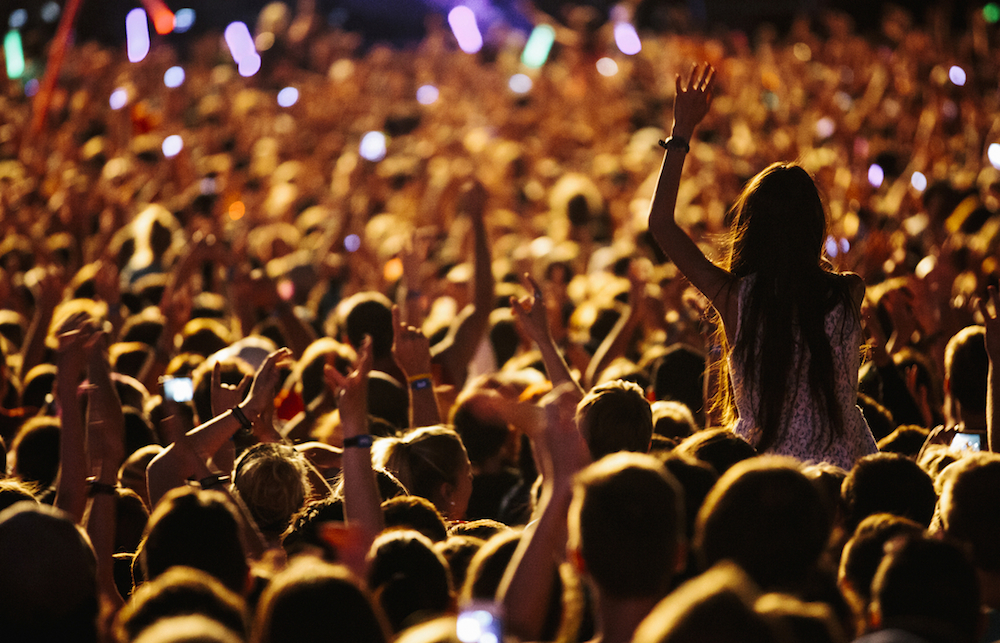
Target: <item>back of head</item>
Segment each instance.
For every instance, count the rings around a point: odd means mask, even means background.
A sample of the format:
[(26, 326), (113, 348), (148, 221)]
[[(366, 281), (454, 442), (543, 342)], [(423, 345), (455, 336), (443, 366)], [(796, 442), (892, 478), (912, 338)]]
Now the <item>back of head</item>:
[(651, 456), (631, 453), (618, 453), (606, 457), (584, 469), (578, 477), (569, 514), (570, 546), (581, 554), (587, 572), (604, 594), (620, 598), (651, 598), (665, 594), (674, 575), (684, 563), (684, 497), (679, 484), (657, 459)]
[(716, 428), (699, 431), (685, 439), (676, 448), (674, 452), (681, 455), (688, 455), (712, 466), (719, 475), (725, 474), (733, 465), (756, 456), (757, 452), (746, 440), (727, 429)]
[(411, 529), (421, 533), (433, 542), (439, 542), (445, 540), (448, 536), (448, 527), (446, 521), (430, 500), (419, 496), (407, 495), (393, 497), (384, 501), (381, 507), (386, 528), (396, 528)]
[(942, 526), (949, 537), (969, 545), (973, 562), (977, 568), (994, 573), (1000, 573), (1000, 485), (1000, 455), (989, 453), (980, 453), (966, 456), (945, 468), (941, 475), (942, 489), (940, 507)]
[(373, 356), (376, 360), (391, 356), (393, 337), (391, 302), (388, 298), (378, 292), (365, 292), (356, 294), (341, 302), (337, 307), (338, 320), (341, 331), (345, 334), (349, 343), (356, 348), (360, 347), (366, 335), (371, 335)]
[(292, 447), (275, 443), (258, 443), (243, 453), (237, 461), (234, 469), (233, 486), (263, 534), (274, 537), (281, 534), (289, 525), (293, 515), (302, 508), (309, 490), (309, 484), (306, 477), (306, 467), (302, 456)]
[(772, 593), (760, 597), (754, 604), (755, 611), (769, 619), (773, 626), (780, 629), (784, 637), (795, 643), (847, 643), (848, 637), (829, 605), (819, 602), (805, 602), (791, 595)]
[(892, 546), (880, 565), (872, 584), (873, 613), (880, 621), (877, 625), (884, 629), (895, 628), (915, 634), (933, 643), (971, 643), (978, 640), (977, 632), (980, 614), (980, 598), (978, 581), (974, 569), (957, 546), (945, 541), (928, 538), (911, 538), (902, 540)]
[(925, 527), (929, 526), (934, 513), (937, 498), (932, 479), (916, 463), (902, 455), (891, 453), (877, 453), (860, 459), (848, 474), (843, 483), (841, 492), (845, 510), (845, 528), (852, 531), (867, 516), (877, 513), (890, 513), (912, 519)]
[(694, 434), (698, 429), (695, 419), (691, 411), (685, 404), (675, 401), (655, 401), (651, 406), (653, 424), (655, 434), (668, 438), (682, 439)]
[(843, 549), (838, 575), (838, 584), (855, 611), (856, 616), (862, 618), (866, 617), (871, 597), (871, 584), (884, 556), (885, 545), (893, 539), (901, 537), (918, 537), (924, 534), (924, 528), (912, 520), (890, 514), (875, 514), (866, 518), (860, 523), (852, 536)]
[(697, 519), (695, 546), (705, 568), (723, 559), (729, 559), (737, 563), (765, 590), (797, 590), (812, 573), (829, 539), (831, 528), (830, 519), (820, 492), (802, 472), (798, 463), (792, 459), (773, 456), (764, 456), (737, 464), (721, 477), (706, 499)]
[(507, 567), (513, 557), (521, 538), (521, 532), (511, 530), (496, 534), (484, 543), (475, 554), (470, 562), (465, 581), (461, 589), (461, 594), (460, 598), (463, 603), (470, 600), (483, 600), (492, 601), (495, 597)]
[(486, 394), (474, 390), (461, 394), (453, 408), (450, 422), (461, 437), (467, 450), (470, 461), (474, 464), (481, 464), (500, 453), (510, 433), (507, 424), (497, 418), (485, 416), (481, 411), (477, 412), (476, 405), (477, 397)]
[(591, 455), (594, 460), (619, 451), (648, 452), (653, 429), (651, 409), (639, 385), (621, 380), (616, 380), (595, 387), (586, 394), (577, 407), (577, 424), (587, 443)]
[(197, 614), (210, 618), (243, 637), (247, 632), (247, 609), (242, 597), (228, 589), (212, 576), (205, 572), (188, 567), (177, 566), (168, 570), (155, 579), (144, 584), (136, 590), (128, 602), (116, 615), (114, 627), (117, 640), (122, 643), (135, 640), (146, 628), (163, 618)]
[(148, 628), (131, 643), (243, 643), (245, 639), (216, 621), (201, 615), (189, 615), (168, 618), (160, 620)]
[(822, 201), (813, 179), (801, 166), (784, 163), (774, 163), (762, 171), (748, 183), (733, 207), (733, 226), (735, 237), (731, 253), (729, 270), (741, 277), (755, 273), (777, 275), (782, 271), (795, 269), (815, 272), (818, 268), (826, 233), (826, 217)]
[(140, 547), (139, 558), (144, 578), (152, 580), (174, 565), (194, 567), (213, 575), (232, 591), (242, 593), (246, 584), (248, 568), (240, 533), (240, 519), (231, 500), (218, 491), (201, 490), (188, 487), (173, 489), (162, 498), (150, 517), (145, 538)]
[(985, 329), (981, 326), (971, 326), (963, 329), (954, 335), (948, 342), (945, 352), (945, 374), (947, 389), (952, 399), (959, 404), (964, 415), (986, 413), (987, 378), (989, 361), (985, 345)]
[(31, 419), (23, 425), (11, 445), (11, 449), (14, 460), (13, 474), (44, 489), (55, 481), (59, 469), (60, 427), (57, 417), (39, 416)]
[(457, 485), (460, 476), (468, 473), (468, 457), (460, 436), (453, 430), (443, 426), (433, 426), (414, 429), (401, 438), (386, 438), (376, 441), (373, 451), (373, 462), (393, 474), (410, 493), (429, 499), (444, 513), (442, 506), (444, 500), (441, 495), (443, 485)]
[(388, 618), (392, 631), (396, 633), (413, 624), (445, 613), (452, 605), (452, 590), (446, 562), (434, 549), (432, 544), (427, 538), (415, 531), (399, 530), (384, 533), (375, 540), (370, 551), (367, 584), (376, 595), (380, 605)]
[(670, 346), (663, 355), (654, 362), (650, 378), (652, 382), (654, 393), (657, 400), (675, 401), (685, 404), (702, 426), (704, 422), (704, 400), (705, 396), (704, 385), (707, 365), (705, 353), (692, 346), (678, 343)]
[(326, 564), (304, 556), (296, 560), (271, 580), (261, 597), (257, 611), (254, 630), (254, 643), (355, 643), (385, 643), (389, 637), (384, 617), (367, 591), (345, 568)]
[(632, 640), (635, 643), (777, 643), (778, 639), (769, 622), (752, 608), (758, 593), (752, 580), (735, 564), (724, 562), (682, 585), (661, 601), (639, 625)]
[(50, 642), (69, 641), (96, 642), (98, 606), (95, 555), (86, 538), (69, 517), (59, 510), (32, 502), (20, 502), (0, 513), (0, 617), (4, 640)]

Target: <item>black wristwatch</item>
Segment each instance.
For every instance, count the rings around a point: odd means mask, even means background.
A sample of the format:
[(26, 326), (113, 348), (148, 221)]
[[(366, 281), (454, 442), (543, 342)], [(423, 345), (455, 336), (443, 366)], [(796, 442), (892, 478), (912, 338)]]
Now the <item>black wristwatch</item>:
[(374, 436), (367, 434), (363, 434), (350, 437), (344, 439), (343, 444), (344, 448), (358, 447), (363, 448), (370, 448), (374, 441)]

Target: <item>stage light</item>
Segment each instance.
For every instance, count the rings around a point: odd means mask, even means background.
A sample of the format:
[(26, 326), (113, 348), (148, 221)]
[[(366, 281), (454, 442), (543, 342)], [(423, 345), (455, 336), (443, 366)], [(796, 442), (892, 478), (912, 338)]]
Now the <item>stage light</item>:
[(816, 121), (815, 129), (817, 137), (824, 139), (828, 138), (834, 134), (836, 128), (834, 120), (828, 117), (823, 117)]
[(28, 13), (26, 9), (20, 8), (13, 11), (10, 15), (8, 20), (8, 24), (11, 29), (20, 29), (27, 23)]
[(548, 57), (554, 42), (556, 34), (554, 29), (548, 25), (538, 25), (532, 31), (522, 53), (521, 60), (524, 65), (532, 69), (539, 68), (544, 64)]
[(477, 53), (483, 47), (483, 38), (477, 24), (474, 12), (468, 6), (460, 5), (452, 9), (448, 15), (448, 21), (462, 51), (471, 54)]
[(960, 87), (965, 85), (967, 78), (966, 72), (960, 66), (951, 66), (948, 73), (949, 78), (953, 84)]
[(599, 73), (606, 77), (610, 77), (616, 75), (619, 70), (617, 63), (612, 59), (608, 57), (603, 57), (597, 61), (596, 66)]
[(360, 237), (355, 234), (350, 234), (345, 237), (344, 241), (344, 245), (345, 249), (349, 252), (356, 252), (360, 248), (361, 242)]
[(235, 221), (241, 219), (245, 215), (246, 209), (245, 205), (243, 202), (236, 200), (228, 207), (228, 214), (231, 220)]
[(128, 102), (128, 92), (123, 88), (118, 88), (112, 92), (109, 99), (109, 105), (112, 110), (119, 110), (125, 106)]
[(911, 186), (919, 192), (923, 192), (927, 188), (928, 182), (926, 176), (918, 171), (913, 173), (911, 177)]
[(1000, 169), (1000, 144), (996, 143), (993, 143), (988, 146), (987, 153), (988, 159), (995, 168)]
[(49, 1), (43, 5), (40, 11), (40, 16), (45, 23), (53, 23), (59, 18), (61, 11), (59, 4), (53, 1)]
[(239, 21), (228, 24), (224, 32), (224, 38), (229, 48), (234, 61), (239, 65), (246, 59), (257, 54), (252, 36), (246, 24)]
[(38, 79), (32, 78), (25, 83), (24, 90), (26, 96), (30, 98), (35, 96), (38, 93), (40, 86)]
[(137, 8), (130, 11), (126, 17), (126, 43), (128, 59), (133, 63), (141, 62), (148, 54), (150, 49), (150, 37), (146, 12), (142, 9)]
[(244, 77), (249, 77), (254, 75), (261, 69), (262, 63), (262, 58), (256, 53), (247, 56), (238, 63), (238, 73)]
[(25, 62), (21, 37), (19, 31), (15, 29), (8, 32), (5, 36), (3, 46), (6, 65), (6, 70), (8, 78), (13, 79), (18, 79), (24, 74), (25, 68)]

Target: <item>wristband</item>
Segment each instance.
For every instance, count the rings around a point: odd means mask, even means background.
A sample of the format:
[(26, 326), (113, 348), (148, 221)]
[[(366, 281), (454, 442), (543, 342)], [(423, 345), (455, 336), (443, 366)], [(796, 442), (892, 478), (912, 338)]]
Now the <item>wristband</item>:
[(658, 145), (668, 150), (673, 149), (682, 151), (686, 153), (690, 151), (690, 146), (687, 140), (682, 137), (676, 136), (672, 136), (664, 140), (658, 140)]
[(354, 436), (343, 439), (343, 448), (345, 449), (353, 447), (366, 448), (370, 448), (374, 441), (374, 437), (369, 434), (363, 434)]
[(117, 495), (117, 485), (98, 481), (94, 475), (85, 479), (88, 486), (88, 496), (93, 497), (98, 494)]
[(238, 420), (243, 430), (251, 432), (253, 424), (245, 414), (241, 408), (237, 405), (232, 408), (231, 411), (232, 415)]

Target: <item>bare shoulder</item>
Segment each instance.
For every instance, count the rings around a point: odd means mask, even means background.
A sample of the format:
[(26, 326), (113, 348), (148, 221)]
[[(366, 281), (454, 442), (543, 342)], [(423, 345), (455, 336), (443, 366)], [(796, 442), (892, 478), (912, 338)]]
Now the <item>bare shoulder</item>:
[(856, 305), (860, 307), (865, 295), (866, 286), (862, 277), (856, 273), (852, 272), (844, 272), (839, 274), (846, 284), (853, 300)]

